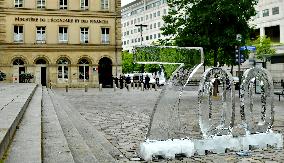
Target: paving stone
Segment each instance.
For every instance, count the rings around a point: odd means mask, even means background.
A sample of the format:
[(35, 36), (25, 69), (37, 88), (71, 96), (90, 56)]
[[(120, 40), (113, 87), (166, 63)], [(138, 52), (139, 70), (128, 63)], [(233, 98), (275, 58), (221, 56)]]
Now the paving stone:
[[(86, 93), (81, 90), (75, 90), (70, 93), (63, 92), (64, 90), (56, 89), (55, 92), (63, 97), (84, 116), (86, 120), (94, 126), (102, 131), (107, 139), (125, 155), (130, 159), (133, 158), (139, 147), (139, 144), (144, 141), (147, 133), (151, 115), (156, 101), (161, 91), (162, 90), (154, 91), (146, 91), (134, 90), (130, 92), (123, 90), (118, 90), (114, 93), (112, 89), (106, 89), (102, 92), (100, 92), (96, 89), (90, 89)], [(186, 126), (179, 135), (181, 136), (187, 136), (198, 139), (202, 138), (199, 127), (196, 106), (196, 92), (192, 91), (193, 92), (188, 91), (182, 104), (188, 108), (180, 110), (182, 124)], [(187, 162), (194, 162), (195, 157), (202, 162), (217, 162), (221, 160), (232, 160), (230, 162), (241, 162), (242, 158), (238, 157), (234, 152), (230, 152), (223, 155), (211, 154), (204, 156), (194, 156), (191, 158), (184, 158), (182, 161)], [(269, 149), (267, 150), (256, 150), (252, 151), (251, 161), (255, 161), (258, 162), (260, 157), (266, 155), (271, 159), (281, 162), (283, 158), (284, 153), (283, 149), (279, 150), (275, 149)], [(275, 111), (277, 115), (275, 118), (275, 123), (284, 119), (283, 101), (275, 101)], [(160, 162), (182, 162), (179, 160), (157, 160)], [(284, 127), (280, 126), (279, 129), (283, 134), (284, 131)], [(125, 143), (131, 144), (130, 149)]]

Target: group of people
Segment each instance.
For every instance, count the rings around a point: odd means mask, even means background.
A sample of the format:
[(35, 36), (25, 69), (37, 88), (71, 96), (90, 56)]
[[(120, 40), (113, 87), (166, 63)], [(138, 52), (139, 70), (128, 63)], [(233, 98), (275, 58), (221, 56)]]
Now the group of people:
[(117, 75), (116, 77), (113, 77), (113, 82), (115, 85), (113, 86), (120, 87), (118, 88), (123, 89), (124, 88), (124, 84), (126, 84), (125, 87), (127, 84), (131, 84), (131, 79), (129, 75), (126, 77), (124, 75), (120, 75), (118, 79)]
[[(122, 74), (123, 75), (119, 75), (119, 79), (116, 75), (116, 77), (113, 77), (113, 82), (117, 88), (123, 89), (125, 87), (129, 84), (133, 84), (133, 87), (136, 83), (137, 84), (139, 85), (143, 83), (144, 85), (144, 89), (149, 89), (150, 87), (150, 78), (147, 74), (143, 80), (143, 75), (139, 76), (138, 77), (137, 75), (138, 79), (135, 79), (131, 80), (131, 77), (128, 75), (126, 76)], [(159, 78), (156, 78), (156, 82), (160, 81), (159, 80)]]

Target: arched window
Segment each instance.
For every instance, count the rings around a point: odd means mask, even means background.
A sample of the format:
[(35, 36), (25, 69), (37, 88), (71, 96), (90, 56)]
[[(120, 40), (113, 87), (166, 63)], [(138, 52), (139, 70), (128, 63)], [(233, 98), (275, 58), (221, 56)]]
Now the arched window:
[(46, 61), (43, 59), (38, 59), (37, 61), (36, 59), (36, 64), (46, 64)]
[(68, 64), (70, 64), (70, 63), (66, 58), (62, 58), (57, 61), (58, 67), (58, 79), (65, 80), (63, 79), (68, 80)]
[(13, 62), (13, 65), (24, 65), (24, 64), (23, 60), (19, 59), (15, 59)]
[(79, 64), (79, 79), (83, 80), (84, 81), (89, 80), (89, 61), (85, 59), (81, 59), (78, 64)]

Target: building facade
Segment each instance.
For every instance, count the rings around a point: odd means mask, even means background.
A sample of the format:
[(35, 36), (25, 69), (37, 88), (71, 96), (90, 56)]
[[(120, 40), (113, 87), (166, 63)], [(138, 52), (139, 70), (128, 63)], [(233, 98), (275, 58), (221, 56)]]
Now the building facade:
[(63, 87), (68, 84), (71, 87), (81, 87), (86, 84), (92, 87), (97, 87), (100, 82), (104, 86), (110, 86), (112, 83), (112, 76), (121, 73), (121, 0), (0, 0), (0, 70), (6, 74), (6, 82), (10, 82), (19, 83), (24, 82), (21, 74), (29, 73), (35, 76), (31, 81), (39, 84), (46, 85), (52, 84), (57, 87)]
[[(126, 5), (122, 7), (122, 44), (123, 50), (131, 50), (133, 46), (144, 44), (142, 45), (149, 45), (158, 40), (166, 37), (161, 34), (161, 29), (164, 23), (162, 17), (168, 13), (169, 8), (167, 4), (166, 0), (137, 0), (133, 2)], [(142, 31), (142, 38), (141, 35), (141, 29)]]
[(255, 8), (257, 12), (256, 16), (254, 17), (252, 22), (251, 22), (255, 27), (256, 31), (256, 35), (264, 36), (264, 35), (268, 36), (275, 45), (274, 47), (276, 50), (276, 55), (271, 57), (271, 61), (267, 63), (267, 68), (271, 73), (274, 81), (279, 81), (284, 78), (284, 23), (284, 0), (259, 0), (258, 3)]
[(257, 5), (255, 8), (257, 13), (252, 23), (256, 25), (255, 27), (260, 35), (261, 36), (266, 35), (271, 38), (272, 42), (279, 42), (284, 43), (284, 1), (282, 0), (259, 0)]

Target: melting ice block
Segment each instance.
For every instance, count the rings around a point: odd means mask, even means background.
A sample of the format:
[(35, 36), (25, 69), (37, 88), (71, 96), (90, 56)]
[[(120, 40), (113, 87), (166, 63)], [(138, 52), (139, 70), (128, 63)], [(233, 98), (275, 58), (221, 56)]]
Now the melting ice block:
[(238, 137), (234, 137), (231, 135), (214, 136), (203, 139), (195, 139), (191, 141), (190, 139), (177, 139), (162, 141), (152, 140), (148, 140), (140, 145), (140, 154), (143, 159), (147, 161), (151, 160), (153, 156), (161, 156), (170, 159), (174, 159), (176, 154), (183, 154), (187, 157), (193, 156), (195, 153), (201, 155), (206, 154), (206, 151), (210, 151), (214, 153), (225, 153), (227, 149), (235, 151), (242, 151), (242, 150), (246, 151), (250, 149), (250, 146), (260, 149), (265, 149), (268, 145), (277, 148), (283, 148), (283, 135), (279, 133), (268, 132), (266, 133), (250, 134), (243, 136)]
[(153, 160), (152, 159), (152, 157), (155, 156), (162, 156), (169, 159), (174, 159), (176, 154), (183, 154), (187, 157), (194, 155), (194, 143), (189, 139), (176, 139), (170, 140), (171, 139), (164, 141), (150, 140), (146, 140), (146, 142), (141, 143), (140, 148), (140, 154), (143, 159), (147, 161)]

